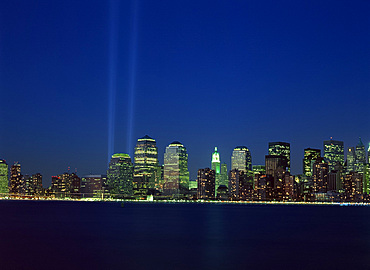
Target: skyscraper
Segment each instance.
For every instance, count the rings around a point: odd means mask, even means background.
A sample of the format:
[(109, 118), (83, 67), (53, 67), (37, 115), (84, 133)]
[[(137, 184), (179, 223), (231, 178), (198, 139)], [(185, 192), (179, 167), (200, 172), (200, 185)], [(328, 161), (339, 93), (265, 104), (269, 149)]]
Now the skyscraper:
[(355, 163), (355, 171), (362, 173), (363, 173), (364, 165), (366, 162), (366, 152), (364, 144), (362, 142), (361, 138), (359, 138), (359, 141), (356, 147), (356, 153), (355, 158), (356, 156)]
[(9, 189), (9, 193), (14, 194), (19, 194), (21, 191), (22, 187), (22, 183), (21, 166), (17, 161), (15, 164), (11, 166), (10, 172)]
[(222, 163), (221, 166), (220, 181), (220, 185), (223, 185), (227, 187), (228, 185), (228, 174), (227, 165), (226, 163)]
[(128, 154), (118, 153), (113, 155), (109, 164), (109, 167), (107, 171), (107, 188), (110, 194), (114, 198), (120, 198), (130, 196), (132, 196), (133, 192), (133, 165), (130, 157)]
[(355, 170), (356, 154), (355, 148), (353, 147), (349, 147), (347, 153), (347, 172), (354, 172)]
[(186, 194), (189, 189), (189, 181), (188, 160), (188, 156), (186, 148), (178, 141), (173, 141), (170, 145), (166, 147), (166, 150), (164, 156), (164, 194), (171, 195)]
[(231, 170), (237, 169), (242, 171), (245, 173), (250, 173), (252, 170), (252, 159), (251, 154), (249, 150), (246, 146), (238, 146), (234, 148), (231, 159)]
[(211, 169), (215, 171), (215, 182), (216, 196), (217, 194), (217, 189), (221, 183), (221, 172), (220, 159), (220, 155), (217, 150), (217, 147), (215, 147), (215, 150), (213, 154), (212, 153)]
[(324, 158), (327, 163), (328, 163), (329, 167), (329, 171), (334, 170), (335, 170), (335, 167), (339, 165), (343, 166), (344, 162), (344, 145), (343, 141), (340, 141), (332, 140), (332, 138), (329, 140), (324, 141)]
[(159, 182), (157, 178), (161, 175), (157, 173), (159, 165), (158, 160), (158, 152), (155, 139), (152, 138), (147, 135), (143, 137), (138, 139), (135, 149), (134, 160), (135, 167), (134, 168), (134, 182), (133, 186), (135, 194), (145, 195), (149, 189), (154, 189), (156, 182)]
[(279, 155), (284, 156), (287, 160), (287, 165), (289, 173), (290, 171), (290, 143), (282, 142), (269, 142), (269, 147), (268, 149), (269, 155), (273, 155), (277, 156)]
[(197, 194), (197, 198), (199, 199), (203, 199), (207, 200), (216, 198), (215, 197), (215, 171), (209, 168), (204, 168), (206, 169), (199, 169), (198, 171), (197, 184), (198, 182)]
[(271, 177), (274, 180), (272, 181), (273, 185), (268, 185), (270, 189), (271, 188), (272, 188), (272, 192), (271, 196), (280, 201), (283, 197), (283, 177), (287, 167), (288, 167), (288, 161), (286, 157), (282, 155), (266, 155), (265, 158), (266, 175)]
[(9, 193), (8, 180), (9, 182), (8, 177), (9, 175), (8, 166), (5, 160), (0, 160), (0, 196), (2, 196)]
[(80, 198), (80, 191), (81, 181), (79, 177), (74, 173), (71, 173), (67, 172), (57, 176), (53, 176), (52, 179), (52, 183), (51, 188), (56, 198)]
[(87, 175), (81, 178), (81, 192), (82, 196), (86, 198), (93, 197), (97, 197), (99, 198), (103, 196), (104, 190), (104, 186), (107, 180), (107, 176), (105, 175)]
[(314, 162), (313, 169), (313, 191), (316, 193), (323, 193), (327, 192), (328, 180), (328, 172), (329, 174), (328, 164), (325, 162), (324, 158), (319, 158)]
[(312, 168), (313, 164), (321, 155), (321, 150), (319, 149), (305, 148), (307, 149), (304, 149), (303, 169), (303, 174), (308, 177), (311, 177), (312, 175)]

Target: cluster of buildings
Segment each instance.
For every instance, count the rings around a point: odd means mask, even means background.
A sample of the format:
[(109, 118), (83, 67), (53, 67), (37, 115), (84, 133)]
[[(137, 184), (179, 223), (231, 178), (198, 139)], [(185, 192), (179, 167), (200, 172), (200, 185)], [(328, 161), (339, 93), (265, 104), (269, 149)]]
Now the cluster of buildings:
[(145, 199), (150, 196), (156, 199), (182, 199), (248, 201), (300, 201), (357, 202), (370, 201), (369, 190), (370, 166), (365, 147), (360, 139), (358, 145), (347, 149), (347, 153), (345, 161), (344, 142), (331, 139), (323, 142), (323, 150), (310, 148), (304, 149), (303, 166), (302, 174), (292, 175), (290, 169), (290, 144), (286, 142), (270, 142), (268, 146), (268, 153), (265, 157), (265, 165), (252, 165), (252, 155), (246, 146), (235, 147), (232, 153), (230, 171), (225, 163), (221, 163), (220, 155), (216, 146), (212, 156), (209, 168), (202, 168), (198, 170), (197, 179), (189, 180), (188, 159), (187, 150), (183, 144), (177, 141), (173, 142), (166, 147), (163, 166), (158, 160), (158, 151), (155, 140), (147, 135), (138, 139), (135, 149), (133, 161), (128, 154), (117, 153), (112, 156), (106, 174), (102, 175), (88, 175), (80, 177), (75, 173), (66, 173), (52, 177), (52, 185), (48, 188), (42, 188), (42, 175), (38, 173), (33, 175), (22, 175), (20, 163), (16, 163), (10, 167), (10, 176), (8, 165), (4, 160), (0, 160), (0, 195), (9, 197), (30, 196), (60, 198), (82, 198)]

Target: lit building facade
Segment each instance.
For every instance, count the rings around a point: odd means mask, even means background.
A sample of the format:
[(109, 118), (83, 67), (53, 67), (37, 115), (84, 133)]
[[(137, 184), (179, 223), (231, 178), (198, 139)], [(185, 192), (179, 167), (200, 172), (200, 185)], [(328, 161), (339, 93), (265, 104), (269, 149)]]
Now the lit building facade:
[(321, 158), (321, 150), (319, 149), (308, 148), (304, 149), (303, 168), (303, 175), (310, 177), (312, 176), (312, 170), (313, 164), (320, 156)]
[(173, 195), (186, 194), (189, 189), (189, 181), (188, 160), (188, 156), (187, 151), (184, 145), (177, 141), (170, 143), (170, 145), (166, 147), (166, 149), (164, 156), (164, 184), (163, 191), (165, 195)]
[(227, 165), (226, 163), (222, 163), (221, 166), (220, 171), (221, 169), (220, 176), (220, 185), (223, 185), (227, 187), (228, 185), (228, 174)]
[(85, 198), (92, 198), (90, 197), (100, 198), (104, 196), (104, 190), (105, 184), (107, 180), (107, 176), (105, 175), (87, 175), (81, 178), (81, 196)]
[(220, 155), (217, 150), (217, 148), (216, 146), (214, 152), (212, 155), (211, 165), (211, 169), (215, 171), (215, 180), (216, 196), (217, 194), (217, 189), (221, 184), (221, 170)]
[(287, 160), (287, 165), (289, 173), (290, 171), (290, 143), (284, 142), (269, 142), (268, 151), (269, 155), (280, 156), (278, 155), (284, 156)]
[(15, 164), (11, 166), (10, 172), (9, 189), (9, 193), (12, 194), (20, 194), (22, 190), (22, 183), (21, 166), (20, 164), (16, 162)]
[(9, 189), (8, 185), (9, 179), (9, 170), (8, 165), (5, 160), (0, 160), (0, 197), (9, 193)]
[(129, 197), (133, 195), (133, 176), (134, 170), (131, 158), (128, 154), (118, 153), (113, 155), (110, 161), (108, 170), (107, 171), (107, 182), (106, 186), (112, 198), (118, 198)]
[(208, 200), (216, 198), (215, 197), (215, 171), (209, 168), (204, 168), (206, 169), (199, 169), (198, 171), (197, 184), (198, 182), (197, 194), (197, 198), (200, 199)]
[(134, 179), (133, 188), (135, 193), (143, 195), (147, 193), (149, 189), (154, 189), (159, 179), (156, 179), (161, 176), (158, 173), (159, 164), (158, 159), (158, 151), (155, 140), (147, 135), (143, 137), (138, 139), (135, 149), (134, 158)]
[(252, 169), (252, 159), (251, 154), (249, 150), (246, 146), (238, 146), (234, 148), (231, 159), (231, 170), (237, 169), (242, 171), (245, 173), (251, 173)]
[(358, 172), (363, 172), (364, 166), (366, 163), (366, 152), (364, 144), (362, 142), (361, 138), (359, 138), (359, 142), (356, 147), (356, 152), (355, 158), (356, 156), (354, 170)]
[(363, 196), (363, 175), (362, 173), (354, 172), (349, 172), (351, 173), (345, 175), (343, 186), (344, 192), (344, 197), (345, 201), (352, 202), (357, 202), (362, 200)]
[(285, 172), (288, 167), (288, 161), (286, 157), (281, 155), (266, 155), (265, 157), (265, 161), (266, 175), (271, 177), (273, 180), (272, 184), (269, 182), (265, 185), (269, 186), (266, 188), (272, 189), (272, 193), (267, 194), (269, 198), (273, 198), (277, 200), (282, 200), (283, 198), (283, 177)]
[(356, 154), (356, 152), (354, 147), (349, 147), (347, 153), (347, 166), (346, 168), (347, 172), (354, 172), (355, 170)]
[(52, 183), (51, 188), (53, 193), (56, 198), (80, 198), (80, 194), (81, 180), (75, 173), (66, 173), (68, 172), (56, 176), (52, 176)]
[(313, 192), (316, 193), (323, 193), (327, 192), (328, 180), (329, 167), (328, 165), (323, 158), (319, 158), (314, 162), (313, 167)]
[(334, 170), (335, 170), (336, 166), (343, 166), (344, 162), (344, 145), (343, 141), (338, 141), (330, 139), (331, 140), (328, 140), (324, 141), (324, 158), (327, 163), (328, 163), (329, 167), (329, 171)]

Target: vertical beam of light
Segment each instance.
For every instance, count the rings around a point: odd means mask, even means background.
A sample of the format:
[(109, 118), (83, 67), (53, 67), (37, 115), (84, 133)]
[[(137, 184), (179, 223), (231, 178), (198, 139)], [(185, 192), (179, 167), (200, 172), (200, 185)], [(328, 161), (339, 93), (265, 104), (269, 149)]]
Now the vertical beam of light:
[(133, 156), (133, 140), (134, 118), (134, 100), (135, 96), (134, 95), (136, 79), (136, 73), (137, 51), (137, 36), (138, 28), (137, 24), (138, 17), (137, 12), (138, 14), (138, 0), (132, 0), (132, 11), (131, 28), (129, 50), (129, 70), (128, 93), (128, 118), (127, 141), (127, 154), (128, 152), (132, 158)]
[(118, 32), (118, 0), (110, 0), (109, 7), (109, 46), (108, 79), (108, 92), (109, 96), (108, 101), (108, 164), (110, 159), (114, 152), (115, 138), (115, 107), (116, 99), (117, 77), (117, 54)]

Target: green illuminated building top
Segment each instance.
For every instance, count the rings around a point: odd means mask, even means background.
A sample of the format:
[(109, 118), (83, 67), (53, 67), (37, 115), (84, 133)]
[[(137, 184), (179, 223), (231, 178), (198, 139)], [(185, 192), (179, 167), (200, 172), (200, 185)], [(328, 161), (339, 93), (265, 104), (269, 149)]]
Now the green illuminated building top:
[(217, 189), (221, 184), (221, 172), (220, 159), (220, 155), (217, 150), (217, 148), (216, 146), (213, 155), (212, 153), (211, 169), (215, 171), (215, 189), (217, 193)]
[(113, 155), (109, 164), (109, 167), (107, 171), (107, 181), (106, 185), (110, 193), (113, 198), (121, 198), (127, 196), (132, 196), (133, 190), (133, 165), (130, 156), (127, 154), (118, 153)]

